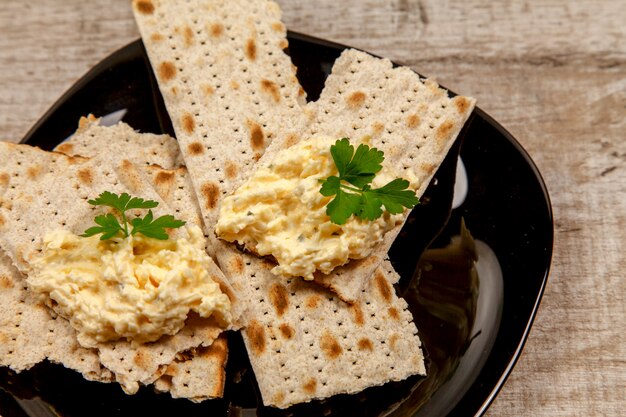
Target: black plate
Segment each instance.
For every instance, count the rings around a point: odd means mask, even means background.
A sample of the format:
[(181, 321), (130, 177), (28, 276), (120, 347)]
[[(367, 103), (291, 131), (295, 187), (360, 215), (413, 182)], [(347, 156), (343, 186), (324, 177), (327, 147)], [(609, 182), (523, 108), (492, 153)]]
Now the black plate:
[[(551, 258), (553, 233), (551, 208), (546, 188), (534, 164), (518, 142), (503, 127), (477, 108), (455, 147), (440, 169), (415, 213), (390, 253), (395, 267), (403, 276), (397, 289), (409, 302), (427, 352), (429, 376), (368, 389), (357, 395), (342, 395), (283, 411), (258, 406), (258, 391), (251, 372), (246, 372), (242, 382), (227, 381), (225, 400), (208, 401), (198, 405), (185, 400), (173, 400), (166, 394), (156, 394), (144, 387), (136, 396), (125, 396), (117, 385), (87, 382), (79, 375), (60, 366), (44, 363), (18, 375), (5, 368), (0, 368), (0, 410), (3, 416), (79, 416), (184, 415), (273, 416), (306, 415), (367, 416), (390, 415), (399, 416), (480, 415), (485, 411), (503, 384), (518, 358), (535, 316), (546, 281)], [(49, 150), (73, 132), (80, 116), (90, 113), (101, 116), (126, 108), (125, 122), (143, 132), (173, 132), (141, 42), (136, 41), (103, 60), (71, 88), (28, 133), (23, 142)], [(317, 98), (335, 59), (345, 47), (290, 32), (290, 54), (298, 69), (298, 77), (312, 101)], [(457, 161), (459, 153), (467, 174), (469, 192), (461, 205), (450, 211)], [(228, 375), (250, 367), (238, 335), (232, 334)], [(455, 249), (435, 250), (449, 244), (451, 237), (460, 233), (462, 219), (477, 242), (465, 239), (463, 244)], [(477, 253), (477, 268), (471, 268), (471, 259)], [(418, 260), (428, 244), (430, 249)]]

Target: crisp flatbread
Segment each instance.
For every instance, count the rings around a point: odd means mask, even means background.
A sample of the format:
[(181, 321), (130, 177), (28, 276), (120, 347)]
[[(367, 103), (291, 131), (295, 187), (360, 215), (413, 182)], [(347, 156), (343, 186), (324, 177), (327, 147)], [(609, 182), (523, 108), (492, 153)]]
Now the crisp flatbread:
[(236, 186), (241, 178), (245, 178), (272, 140), (292, 138), (298, 135), (306, 121), (300, 107), (304, 103), (305, 95), (297, 80), (295, 68), (283, 50), (288, 46), (285, 27), (280, 21), (281, 13), (277, 3), (265, 0), (251, 2), (247, 0), (200, 0), (182, 1), (134, 0), (133, 5), (135, 17), (161, 92), (195, 188), (209, 236), (213, 236), (212, 226), (216, 222), (221, 197)]
[[(166, 134), (139, 133), (127, 124), (120, 122), (112, 126), (102, 126), (99, 118), (89, 114), (89, 116), (80, 118), (77, 131), (67, 140), (55, 147), (55, 151), (69, 155), (89, 157), (101, 155), (107, 153), (114, 155), (122, 155), (137, 165), (157, 165), (166, 169), (178, 168), (184, 164), (177, 140)], [(125, 153), (129, 146), (132, 146), (133, 154)]]
[[(28, 260), (36, 254), (39, 238), (48, 231), (63, 227), (80, 234), (91, 222), (99, 210), (87, 204), (86, 200), (105, 190), (116, 192), (127, 191), (162, 203), (155, 211), (158, 216), (160, 210), (169, 211), (168, 207), (153, 190), (141, 169), (125, 160), (117, 170), (102, 168), (108, 165), (101, 159), (92, 159), (47, 152), (25, 145), (16, 145), (0, 142), (0, 220), (0, 245), (13, 259), (15, 264), (25, 273), (29, 272)], [(115, 378), (128, 393), (135, 393), (140, 384), (152, 383), (163, 374), (167, 365), (171, 364), (179, 353), (193, 348), (210, 346), (223, 330), (210, 319), (188, 319), (185, 328), (175, 335), (161, 338), (158, 342), (143, 345), (137, 348), (125, 341), (108, 342), (88, 347), (97, 349), (100, 362), (115, 374)], [(70, 350), (57, 353), (62, 363), (75, 360)], [(220, 271), (214, 263), (211, 273), (221, 283), (227, 282)], [(215, 386), (204, 384), (206, 394), (216, 392)], [(223, 375), (216, 375), (215, 384), (222, 385)], [(233, 297), (232, 290), (228, 295)]]
[(398, 278), (390, 263), (384, 262), (378, 269), (364, 290), (359, 301), (351, 305), (340, 300), (337, 296), (314, 283), (295, 278), (283, 282), (268, 278), (272, 264), (248, 255), (232, 260), (250, 272), (249, 298), (253, 301), (247, 327), (241, 331), (265, 406), (266, 405), (282, 408), (295, 404), (329, 397), (336, 394), (357, 392), (369, 387), (404, 379), (412, 375), (424, 375), (425, 371), (420, 339), (412, 316), (404, 300), (396, 296), (393, 285)]
[(113, 374), (100, 363), (97, 350), (81, 347), (77, 341), (75, 332), (67, 320), (53, 315), (46, 305), (38, 297), (27, 290), (25, 279), (13, 265), (9, 257), (0, 250), (0, 304), (2, 308), (0, 312), (0, 366), (6, 366), (18, 372), (29, 369), (36, 364), (46, 359), (79, 372), (88, 380), (110, 382), (114, 380)]
[[(475, 105), (475, 99), (463, 96), (449, 97), (449, 93), (432, 80), (420, 78), (415, 72), (405, 67), (393, 68), (391, 61), (374, 57), (364, 52), (351, 49), (344, 51), (335, 63), (318, 100), (307, 104), (306, 110), (311, 121), (302, 137), (321, 135), (339, 138), (347, 137), (356, 143), (368, 136), (370, 145), (383, 151), (386, 157), (383, 165), (393, 168), (399, 177), (415, 180), (417, 184), (416, 195), (421, 197), (470, 115)], [(356, 302), (375, 269), (386, 256), (389, 249), (401, 229), (401, 224), (385, 234), (384, 241), (366, 258), (352, 261), (327, 275), (318, 274), (315, 281), (329, 288), (347, 302)], [(289, 147), (291, 143), (278, 140), (270, 144), (260, 163), (270, 163), (276, 153)]]
[[(102, 153), (102, 143), (113, 143), (120, 155), (127, 155), (132, 162), (140, 166), (155, 190), (163, 200), (173, 211), (177, 217), (185, 219), (187, 223), (203, 227), (200, 210), (190, 178), (185, 167), (180, 165), (177, 157), (180, 153), (176, 140), (167, 135), (155, 135), (134, 132), (131, 127), (123, 123), (108, 127), (99, 127), (99, 119), (88, 117), (81, 118), (79, 131), (67, 141), (56, 148), (74, 155), (78, 151), (80, 156), (97, 157)], [(101, 350), (102, 361), (113, 369), (137, 369), (136, 357), (141, 365), (132, 377), (147, 385), (153, 381), (155, 389), (168, 392), (175, 398), (186, 398), (196, 402), (221, 396), (224, 388), (227, 349), (225, 336), (221, 336), (208, 347), (195, 347), (181, 354), (176, 347), (163, 351), (153, 351), (160, 346), (154, 346), (147, 356), (128, 345), (105, 346)], [(232, 288), (221, 276), (214, 275), (214, 280), (218, 281), (223, 292), (228, 293), (231, 299), (235, 299)], [(202, 322), (189, 320), (185, 332), (198, 330)], [(237, 309), (245, 305), (236, 302), (233, 314), (240, 317), (244, 312)], [(87, 138), (81, 146), (64, 146), (77, 140), (82, 142), (83, 138)], [(204, 332), (214, 331), (209, 327), (205, 327)], [(173, 141), (176, 147), (171, 146)]]

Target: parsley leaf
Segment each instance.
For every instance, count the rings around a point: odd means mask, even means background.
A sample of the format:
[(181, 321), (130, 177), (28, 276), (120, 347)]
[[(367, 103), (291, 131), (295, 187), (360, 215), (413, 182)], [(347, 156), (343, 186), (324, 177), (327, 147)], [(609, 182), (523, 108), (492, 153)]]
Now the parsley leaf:
[[(364, 196), (366, 195), (373, 200), (378, 200), (374, 204), (384, 205), (386, 210), (392, 214), (398, 214), (403, 212), (404, 207), (411, 208), (418, 204), (419, 200), (413, 191), (408, 189), (409, 183), (407, 180), (398, 178), (393, 180), (381, 188), (368, 190), (364, 191)], [(377, 204), (379, 200), (381, 204)]]
[[(153, 220), (153, 214), (151, 210), (142, 218), (138, 217), (129, 222), (126, 215), (126, 210), (139, 209), (151, 209), (158, 206), (158, 202), (151, 200), (146, 200), (136, 197), (132, 197), (126, 193), (119, 195), (106, 191), (99, 195), (96, 199), (88, 200), (88, 203), (95, 206), (106, 206), (116, 209), (120, 214), (122, 222), (120, 223), (117, 217), (110, 213), (103, 215), (96, 216), (94, 220), (97, 225), (87, 229), (81, 236), (87, 237), (102, 233), (100, 240), (104, 240), (109, 239), (121, 233), (125, 237), (139, 233), (146, 236), (162, 240), (169, 239), (165, 228), (178, 228), (183, 226), (186, 222), (180, 220), (176, 220), (173, 215), (165, 215)], [(128, 227), (129, 223), (132, 225), (133, 229), (129, 232)]]
[(102, 233), (101, 240), (105, 240), (115, 236), (120, 232), (124, 233), (124, 230), (120, 224), (115, 216), (109, 213), (110, 214), (96, 216), (94, 220), (99, 226), (95, 226), (87, 229), (82, 236), (87, 237), (92, 236), (96, 234)]
[(414, 191), (408, 189), (409, 184), (408, 180), (397, 178), (382, 187), (373, 189), (370, 184), (381, 169), (384, 158), (383, 152), (361, 143), (355, 151), (347, 138), (342, 138), (330, 147), (330, 152), (340, 176), (331, 176), (320, 181), (321, 185), (320, 193), (325, 196), (335, 196), (327, 205), (326, 213), (334, 224), (344, 224), (350, 216), (354, 215), (361, 219), (374, 220), (383, 215), (382, 207), (391, 214), (401, 213), (406, 208), (412, 209), (419, 201)]
[(370, 148), (366, 145), (360, 144), (355, 152), (353, 147), (347, 138), (343, 138), (331, 146), (331, 155), (338, 169), (341, 180), (348, 182), (358, 187), (362, 187), (370, 183), (378, 172), (382, 169), (382, 163), (384, 159), (384, 153), (374, 148)]
[(168, 240), (168, 235), (164, 228), (178, 228), (184, 225), (185, 221), (177, 220), (171, 215), (165, 215), (153, 220), (153, 214), (150, 209), (148, 213), (144, 218), (136, 218), (131, 221), (133, 228), (131, 232), (132, 235), (139, 233), (149, 237), (161, 240)]
[(345, 192), (342, 190), (338, 190), (335, 197), (327, 206), (326, 214), (330, 216), (331, 222), (338, 224), (344, 224), (353, 213), (358, 212), (361, 205), (361, 196), (354, 194)]

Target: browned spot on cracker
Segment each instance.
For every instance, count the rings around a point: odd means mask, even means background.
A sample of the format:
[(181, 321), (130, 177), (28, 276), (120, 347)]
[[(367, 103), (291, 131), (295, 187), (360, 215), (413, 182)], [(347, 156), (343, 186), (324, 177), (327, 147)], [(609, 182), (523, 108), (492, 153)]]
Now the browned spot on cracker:
[(295, 332), (293, 328), (288, 324), (286, 323), (282, 323), (279, 327), (279, 329), (281, 333), (286, 339), (290, 339), (294, 336)]
[(274, 404), (280, 404), (284, 401), (285, 397), (285, 393), (282, 391), (281, 391), (277, 393), (273, 396)]
[(281, 22), (273, 22), (271, 25), (271, 27), (274, 31), (279, 32), (281, 32), (285, 30), (285, 27), (283, 23)]
[(77, 174), (79, 181), (86, 185), (90, 185), (93, 181), (93, 177), (90, 169), (86, 168), (84, 169), (80, 169), (77, 173)]
[(465, 114), (468, 110), (470, 107), (470, 101), (465, 97), (461, 96), (457, 96), (452, 99), (452, 101), (455, 107), (460, 114)]
[(288, 41), (285, 39), (281, 39), (278, 44), (279, 48), (284, 50), (284, 49), (288, 48)]
[(435, 139), (441, 142), (443, 142), (447, 141), (450, 137), (454, 128), (454, 124), (452, 121), (448, 120), (442, 123), (437, 129), (435, 133)]
[(159, 171), (156, 176), (155, 179), (155, 183), (158, 185), (162, 185), (169, 184), (173, 182), (175, 177), (175, 173), (172, 171)]
[(373, 345), (370, 339), (366, 338), (361, 338), (358, 342), (358, 349), (362, 351), (364, 350), (373, 351)]
[(309, 394), (314, 394), (316, 391), (317, 384), (317, 380), (315, 378), (311, 378), (305, 383), (304, 383), (302, 387), (305, 392)]
[(251, 145), (254, 150), (263, 149), (265, 144), (264, 142), (265, 136), (262, 129), (260, 125), (253, 121), (248, 121), (247, 123), (250, 133), (250, 141)]
[(68, 156), (67, 161), (68, 164), (70, 165), (74, 165), (82, 162), (83, 160), (84, 162), (84, 158), (77, 156)]
[(327, 329), (322, 335), (320, 339), (320, 347), (326, 356), (331, 359), (335, 359), (342, 354), (342, 349), (337, 341)]
[(236, 273), (240, 274), (244, 272), (244, 263), (243, 259), (240, 255), (236, 255), (230, 260), (231, 267)]
[(189, 134), (193, 133), (195, 129), (195, 122), (191, 114), (187, 113), (185, 113), (182, 117), (181, 121), (184, 131), (188, 133)]
[(158, 69), (158, 75), (161, 81), (167, 82), (173, 79), (176, 75), (176, 68), (173, 63), (168, 61), (164, 61), (159, 64)]
[(205, 148), (203, 144), (199, 142), (193, 142), (187, 146), (187, 150), (189, 154), (190, 155), (195, 156), (203, 154), (205, 150)]
[(286, 289), (283, 285), (277, 283), (272, 285), (270, 289), (269, 294), (270, 301), (274, 307), (278, 316), (282, 316), (288, 308), (289, 304), (288, 297), (288, 293)]
[(213, 209), (216, 207), (219, 196), (220, 190), (218, 185), (212, 182), (207, 182), (201, 186), (201, 194), (205, 201), (205, 207), (208, 209)]
[(407, 127), (413, 129), (419, 126), (420, 120), (419, 116), (416, 114), (412, 114), (407, 117), (407, 122), (406, 120)]
[(429, 175), (433, 173), (436, 170), (437, 166), (433, 164), (425, 163), (420, 165), (420, 169)]
[(355, 303), (350, 306), (350, 307), (354, 317), (354, 321), (358, 326), (362, 326), (364, 323), (364, 314), (362, 310), (361, 306), (359, 303)]
[(215, 89), (213, 86), (207, 85), (206, 84), (201, 86), (202, 91), (206, 97), (210, 97), (215, 91)]
[(383, 132), (384, 128), (384, 124), (383, 124), (379, 122), (374, 122), (374, 124), (372, 126), (373, 134), (376, 135), (377, 135)]
[(302, 97), (306, 95), (306, 94), (305, 90), (302, 87), (298, 87), (298, 96)]
[(206, 358), (219, 358), (219, 362), (225, 362), (226, 356), (228, 350), (225, 337), (218, 337), (209, 347), (203, 348), (200, 352), (200, 356)]
[(272, 96), (273, 100), (277, 103), (280, 102), (280, 90), (277, 84), (272, 81), (266, 79), (262, 79), (261, 82), (261, 90), (268, 94)]
[(235, 295), (228, 284), (220, 277), (219, 276), (211, 275), (211, 279), (215, 282), (219, 284), (220, 290), (220, 291), (228, 297), (231, 302), (237, 299)]
[(150, 38), (152, 41), (159, 42), (163, 40), (164, 38), (164, 36), (159, 33), (154, 33), (152, 34), (151, 34)]
[(13, 286), (13, 281), (9, 276), (3, 275), (1, 276), (0, 277), (0, 288), (6, 288), (4, 289), (12, 288)]
[(249, 60), (253, 61), (256, 59), (257, 53), (257, 49), (255, 39), (251, 38), (246, 41), (246, 42), (244, 51), (245, 55)]
[(145, 14), (152, 14), (154, 11), (154, 6), (151, 1), (152, 0), (136, 0), (135, 3), (135, 7), (138, 12)]
[(27, 173), (28, 177), (32, 180), (34, 180), (40, 175), (42, 171), (42, 167), (38, 165), (32, 165), (34, 166), (30, 166), (27, 170)]
[(7, 173), (1, 173), (0, 176), (0, 185), (4, 186), (8, 186), (10, 178), (9, 174)]
[(170, 90), (172, 95), (175, 96), (178, 94), (178, 90), (176, 86), (172, 86)]
[(290, 147), (298, 143), (299, 139), (297, 135), (292, 133), (290, 133), (285, 140), (285, 147)]
[(392, 298), (392, 290), (390, 286), (383, 273), (379, 270), (377, 270), (374, 277), (375, 281), (376, 288), (377, 288), (381, 296), (385, 301), (390, 302)]
[(215, 38), (221, 36), (224, 32), (224, 26), (220, 23), (214, 23), (209, 26), (209, 30), (210, 36), (214, 37)]
[(139, 348), (136, 352), (133, 358), (133, 362), (140, 368), (147, 368), (149, 364), (149, 355), (146, 355), (146, 353), (143, 348)]
[(305, 306), (312, 309), (318, 307), (319, 303), (320, 303), (321, 299), (319, 296), (314, 294), (308, 297), (305, 302)]
[(391, 335), (389, 339), (389, 343), (391, 350), (395, 350), (396, 349), (396, 345), (399, 338), (399, 336), (395, 333)]
[(178, 373), (178, 365), (175, 363), (173, 363), (169, 365), (168, 366), (165, 373), (168, 376), (172, 377), (177, 375)]
[(230, 84), (232, 89), (237, 90), (241, 87), (240, 86), (239, 83), (235, 80), (231, 80), (231, 82)]
[(347, 97), (346, 101), (348, 105), (348, 106), (354, 109), (361, 107), (365, 101), (366, 97), (365, 93), (364, 93), (360, 91), (356, 91)]
[(390, 317), (394, 320), (398, 321), (400, 319), (400, 315), (398, 311), (395, 307), (391, 307), (388, 309), (388, 313)]
[(184, 43), (185, 41), (185, 46), (189, 47), (193, 44), (194, 36), (194, 34), (192, 30), (189, 26), (185, 26), (183, 31)]
[(251, 320), (245, 330), (247, 336), (250, 343), (250, 347), (253, 353), (257, 355), (261, 354), (265, 351), (266, 345), (266, 339), (265, 330), (262, 324), (255, 320)]
[(74, 148), (73, 144), (69, 143), (63, 143), (56, 147), (55, 151), (64, 153), (69, 154), (73, 153), (73, 148)]
[(3, 216), (0, 213), (0, 227), (5, 225), (6, 223), (6, 222)]
[(225, 165), (225, 172), (226, 178), (230, 179), (234, 179), (237, 175), (238, 169), (237, 165), (231, 161), (227, 161)]

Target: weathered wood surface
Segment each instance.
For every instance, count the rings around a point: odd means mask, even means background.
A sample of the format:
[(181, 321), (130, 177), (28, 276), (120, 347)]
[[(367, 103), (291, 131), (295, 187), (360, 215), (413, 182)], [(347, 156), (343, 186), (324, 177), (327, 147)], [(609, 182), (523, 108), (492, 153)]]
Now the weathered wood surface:
[[(545, 179), (551, 195), (556, 222), (553, 268), (541, 307), (520, 361), (487, 414), (494, 416), (522, 416), (622, 415), (626, 409), (626, 246), (626, 2), (619, 0), (570, 1), (566, 0), (491, 1), (381, 0), (328, 0), (306, 1), (279, 0), (288, 28), (358, 47), (409, 65), (454, 90), (478, 98), (479, 105), (512, 132), (533, 157)], [(3, 0), (0, 9), (0, 134), (3, 140), (18, 141), (43, 112), (92, 65), (139, 36), (126, 1), (41, 0), (36, 2)]]

